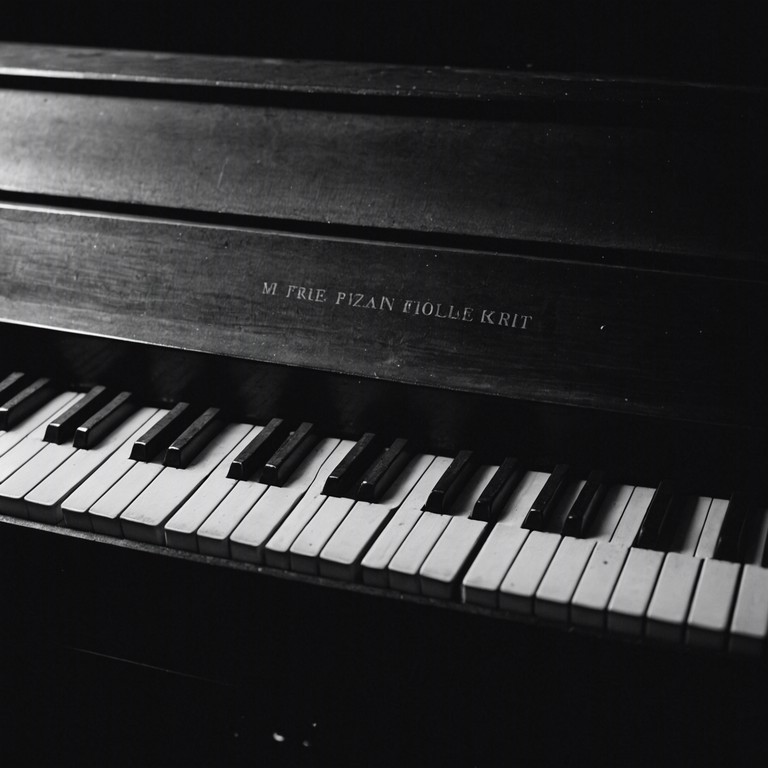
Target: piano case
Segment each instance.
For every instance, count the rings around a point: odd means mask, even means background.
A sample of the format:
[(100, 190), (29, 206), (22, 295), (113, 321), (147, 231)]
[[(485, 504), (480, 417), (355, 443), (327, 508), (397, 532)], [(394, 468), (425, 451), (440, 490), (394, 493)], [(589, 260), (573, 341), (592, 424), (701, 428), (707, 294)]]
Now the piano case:
[[(504, 68), (505, 45), (484, 23), (489, 48), (465, 49), (456, 68), (421, 60), (404, 40), (394, 63), (381, 64), (349, 42), (358, 63), (336, 63), (319, 41), (314, 60), (277, 60), (268, 35), (250, 48), (241, 32), (226, 52), (215, 30), (201, 54), (132, 52), (117, 27), (100, 36), (89, 26), (72, 39), (107, 49), (10, 42), (0, 45), (0, 308), (3, 369), (49, 376), (72, 388), (100, 384), (132, 391), (139, 402), (160, 406), (182, 399), (224, 407), (230, 418), (261, 423), (276, 415), (314, 422), (324, 434), (356, 440), (366, 430), (407, 437), (421, 450), (450, 456), (467, 447), (496, 462), (511, 454), (542, 470), (566, 462), (583, 472), (603, 468), (618, 482), (653, 485), (670, 477), (686, 493), (724, 497), (745, 486), (765, 505), (767, 301), (765, 247), (767, 93), (760, 82), (732, 84), (733, 70), (721, 70), (707, 82), (703, 54), (684, 66), (660, 43), (678, 80), (660, 79), (650, 57), (610, 68), (602, 57), (575, 59), (593, 75)], [(239, 765), (757, 764), (768, 707), (764, 658), (696, 648), (593, 632), (464, 604), (147, 545), (4, 516), (0, 526), (4, 764)], [(531, 42), (520, 50), (557, 70), (561, 54)], [(439, 61), (451, 24), (443, 23), (425, 56)], [(281, 53), (294, 54), (300, 34), (294, 29)], [(18, 41), (31, 21), (21, 14)]]

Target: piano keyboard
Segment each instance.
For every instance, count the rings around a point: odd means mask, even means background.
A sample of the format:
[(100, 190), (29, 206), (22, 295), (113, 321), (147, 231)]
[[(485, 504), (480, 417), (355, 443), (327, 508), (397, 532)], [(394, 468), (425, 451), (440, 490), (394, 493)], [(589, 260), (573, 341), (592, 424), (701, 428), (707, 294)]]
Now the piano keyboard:
[(679, 496), (667, 481), (654, 488), (614, 484), (597, 472), (577, 478), (565, 464), (545, 472), (527, 469), (511, 458), (498, 465), (479, 464), (468, 450), (451, 457), (412, 453), (404, 438), (385, 443), (370, 433), (356, 442), (317, 435), (311, 423), (291, 426), (276, 418), (264, 426), (224, 422), (216, 408), (200, 412), (183, 403), (170, 410), (130, 405), (129, 393), (54, 391), (47, 380), (32, 380), (14, 373), (1, 382), (0, 511), (9, 516), (224, 558), (471, 605), (529, 619), (623, 636), (761, 654), (768, 631), (768, 510), (735, 493), (730, 499)]

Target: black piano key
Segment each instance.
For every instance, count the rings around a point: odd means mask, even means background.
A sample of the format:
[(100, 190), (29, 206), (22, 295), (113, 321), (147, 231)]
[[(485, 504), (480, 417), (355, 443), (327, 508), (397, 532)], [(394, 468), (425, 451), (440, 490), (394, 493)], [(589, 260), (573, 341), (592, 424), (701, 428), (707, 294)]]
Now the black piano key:
[(18, 423), (53, 397), (55, 391), (51, 382), (48, 378), (39, 378), (24, 387), (0, 406), (0, 429), (6, 430)]
[(468, 450), (464, 450), (459, 452), (432, 489), (424, 506), (425, 511), (441, 514), (448, 513), (453, 502), (475, 470), (477, 463), (474, 453)]
[(508, 457), (503, 462), (477, 500), (470, 517), (474, 519), (494, 524), (512, 492), (519, 482), (523, 473), (522, 466), (516, 458)]
[(734, 492), (729, 500), (716, 545), (714, 555), (716, 559), (738, 562), (743, 562), (745, 553), (748, 546), (749, 519), (752, 506), (747, 496), (738, 492)]
[(360, 476), (373, 462), (383, 449), (382, 439), (374, 433), (365, 433), (356, 443), (334, 469), (328, 477), (323, 488), (323, 494), (338, 497), (348, 495), (355, 483), (359, 484)]
[(523, 527), (538, 530), (544, 530), (570, 478), (570, 465), (561, 464), (556, 466), (554, 470), (542, 488), (523, 522)]
[(87, 419), (99, 410), (108, 400), (109, 394), (104, 386), (95, 386), (62, 414), (47, 425), (44, 437), (44, 441), (60, 444), (67, 442), (72, 439), (77, 428)]
[(306, 422), (300, 425), (282, 444), (265, 465), (259, 478), (262, 483), (281, 486), (317, 443), (319, 438), (312, 423)]
[(133, 445), (130, 458), (141, 461), (149, 461), (166, 449), (175, 438), (189, 426), (195, 415), (195, 411), (189, 403), (180, 402), (173, 408), (158, 422), (138, 439)]
[(166, 451), (163, 462), (166, 466), (185, 469), (193, 459), (221, 429), (223, 425), (218, 408), (208, 408), (190, 424), (184, 432), (172, 442)]
[(0, 383), (0, 403), (4, 403), (20, 391), (24, 386), (27, 379), (26, 375), (21, 372), (13, 372), (5, 377)]
[(633, 545), (641, 548), (661, 550), (667, 549), (672, 537), (676, 505), (676, 499), (672, 483), (668, 481), (662, 481), (656, 489), (644, 517), (634, 541)]
[(75, 448), (84, 449), (91, 448), (97, 444), (130, 415), (134, 412), (136, 406), (131, 400), (131, 393), (126, 390), (116, 395), (91, 416), (86, 419), (75, 431), (73, 444)]
[(289, 434), (288, 425), (281, 418), (272, 418), (232, 462), (229, 469), (227, 477), (233, 479), (242, 480), (246, 479), (263, 467), (269, 457), (272, 456)]
[(591, 524), (595, 517), (605, 495), (606, 488), (604, 472), (600, 471), (593, 471), (589, 475), (584, 485), (570, 509), (561, 529), (561, 534), (576, 537), (584, 537), (587, 533)]
[(404, 438), (396, 438), (364, 475), (356, 494), (356, 498), (361, 501), (374, 502), (379, 500), (381, 496), (405, 467), (411, 457), (408, 440)]

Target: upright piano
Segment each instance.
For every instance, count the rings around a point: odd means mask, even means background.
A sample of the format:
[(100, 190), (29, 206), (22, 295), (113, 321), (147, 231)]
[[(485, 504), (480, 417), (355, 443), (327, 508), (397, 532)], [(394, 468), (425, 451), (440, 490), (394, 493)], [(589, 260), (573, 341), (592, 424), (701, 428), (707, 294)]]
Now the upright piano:
[(764, 650), (768, 626), (767, 388), (766, 89), (759, 84), (542, 73), (524, 70), (276, 59), (14, 43), (0, 44), (0, 542), (4, 764), (240, 765), (756, 764), (761, 761), (768, 704)]

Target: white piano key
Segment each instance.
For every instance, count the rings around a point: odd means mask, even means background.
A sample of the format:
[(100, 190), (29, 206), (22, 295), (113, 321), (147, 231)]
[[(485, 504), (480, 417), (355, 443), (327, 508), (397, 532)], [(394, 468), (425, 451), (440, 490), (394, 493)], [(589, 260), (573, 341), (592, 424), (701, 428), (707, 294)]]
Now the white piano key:
[[(121, 479), (137, 463), (130, 456), (133, 442), (162, 418), (168, 412), (164, 408), (155, 411), (145, 423), (141, 426), (100, 466), (74, 491), (61, 502), (61, 508), (66, 526), (82, 530), (94, 530), (90, 511)], [(107, 513), (106, 520), (113, 519), (127, 506), (127, 501), (112, 518)], [(115, 525), (116, 531), (114, 535), (120, 536), (119, 523)], [(151, 465), (157, 468), (155, 474), (161, 469), (160, 465)]]
[(232, 558), (260, 564), (264, 560), (265, 546), (282, 523), (297, 512), (301, 514), (300, 508), (314, 508), (326, 498), (321, 492), (327, 478), (352, 444), (351, 440), (340, 443), (337, 439), (325, 438), (318, 443), (283, 487), (271, 486), (230, 535), (230, 553)]
[[(0, 458), (26, 437), (34, 433), (35, 439), (42, 441), (47, 424), (57, 415), (65, 410), (78, 395), (73, 392), (63, 392), (55, 397), (36, 411), (25, 418), (9, 430), (0, 430)], [(0, 472), (0, 478), (4, 476)]]
[(50, 475), (24, 497), (30, 519), (54, 524), (62, 519), (62, 501), (66, 498), (126, 443), (130, 444), (137, 431), (145, 427), (148, 421), (157, 411), (153, 408), (140, 408), (95, 446), (86, 450), (78, 450), (54, 472)]
[(699, 558), (706, 559), (714, 557), (715, 550), (718, 538), (728, 504), (728, 500), (722, 499), (712, 499), (708, 511), (707, 516), (698, 541), (695, 554)]
[(353, 441), (345, 440), (340, 442), (319, 469), (316, 479), (304, 498), (278, 524), (278, 528), (269, 534), (269, 539), (263, 549), (264, 560), (268, 565), (285, 569), (290, 569), (290, 547), (306, 525), (312, 518), (327, 497), (322, 491), (329, 476), (356, 443)]
[(730, 628), (729, 649), (734, 652), (756, 655), (762, 654), (768, 634), (768, 569), (748, 563), (743, 569)]
[(703, 531), (712, 501), (710, 497), (695, 497), (689, 501), (689, 507), (686, 519), (680, 529), (682, 534), (674, 547), (675, 551), (692, 556), (696, 554), (698, 543)]
[(372, 586), (386, 587), (389, 583), (387, 567), (403, 542), (421, 517), (423, 507), (431, 491), (451, 462), (451, 458), (438, 456), (432, 462), (403, 503), (383, 529), (361, 561), (363, 581)]
[(595, 541), (564, 536), (535, 594), (534, 614), (540, 618), (558, 622), (567, 623), (570, 603), (595, 545)]
[(392, 558), (387, 567), (389, 586), (400, 591), (416, 594), (420, 592), (419, 570), (450, 521), (450, 515), (437, 514), (424, 511), (420, 516)]
[(132, 461), (128, 470), (94, 502), (87, 512), (93, 530), (97, 533), (118, 537), (123, 536), (119, 518), (122, 513), (150, 484), (161, 472), (164, 468), (161, 464), (152, 462)]
[(651, 638), (671, 642), (678, 642), (682, 639), (685, 623), (694, 592), (702, 560), (689, 555), (671, 552), (666, 555), (646, 616), (646, 634)]
[(551, 473), (531, 471), (527, 471), (523, 476), (520, 482), (513, 492), (498, 519), (498, 523), (521, 526), (530, 509)]
[[(250, 429), (245, 435), (192, 495), (171, 517), (164, 525), (165, 542), (168, 546), (189, 551), (198, 551), (197, 531), (215, 511), (219, 505), (237, 485), (239, 481), (226, 477), (232, 461), (262, 429), (259, 425)], [(248, 508), (249, 508), (267, 487), (259, 484), (260, 491)], [(221, 554), (218, 552), (206, 552), (210, 554)]]
[(466, 574), (462, 582), (462, 598), (464, 602), (491, 607), (498, 607), (498, 591), (506, 574), (528, 535), (529, 531), (514, 525), (504, 524), (497, 524), (490, 533)]
[(290, 547), (290, 562), (291, 570), (309, 574), (318, 574), (318, 560), (320, 553), (338, 526), (345, 517), (354, 504), (353, 500), (342, 497), (328, 497), (320, 507)]
[(687, 621), (686, 641), (692, 645), (717, 649), (723, 647), (729, 627), (734, 600), (739, 580), (741, 566), (738, 563), (709, 559), (703, 562)]
[(460, 575), (476, 550), (487, 525), (485, 522), (461, 517), (452, 517), (445, 530), (427, 557), (419, 572), (421, 593), (427, 596), (449, 599), (453, 596), (457, 588)]
[(205, 479), (226, 457), (251, 428), (248, 424), (229, 424), (205, 447), (185, 469), (165, 467), (157, 476), (128, 506), (121, 514), (119, 519), (123, 536), (133, 540), (164, 545), (164, 524)]
[(360, 573), (360, 562), (370, 542), (378, 536), (391, 514), (391, 510), (388, 506), (367, 502), (357, 502), (341, 523), (321, 552), (319, 564), (320, 575), (330, 578), (352, 581), (356, 580)]
[(421, 478), (434, 459), (433, 455), (419, 455), (412, 460), (395, 483), (378, 503), (357, 502), (352, 508), (330, 538), (320, 554), (319, 567), (320, 575), (347, 580), (356, 580), (360, 572), (360, 563), (371, 543), (379, 534), (394, 510), (402, 504)]
[(664, 553), (650, 549), (631, 548), (608, 605), (607, 626), (609, 630), (626, 634), (641, 635), (643, 630), (643, 622), (664, 558)]
[(499, 594), (499, 608), (523, 614), (531, 614), (533, 609), (533, 599), (541, 581), (561, 541), (561, 536), (550, 532), (531, 531), (502, 582)]
[(462, 593), (464, 601), (491, 607), (498, 607), (498, 591), (504, 578), (528, 535), (528, 530), (520, 527), (524, 519), (549, 476), (548, 473), (530, 471), (525, 473), (520, 482), (511, 494), (497, 523), (470, 567), (462, 583)]
[(595, 541), (610, 541), (616, 530), (634, 490), (634, 486), (626, 485), (613, 485), (608, 488), (588, 537)]
[(484, 534), (487, 525), (482, 521), (468, 519), (471, 514), (478, 499), (499, 468), (492, 465), (478, 468), (457, 497), (451, 510), (451, 518), (445, 530), (427, 556), (419, 571), (420, 590), (424, 595), (449, 599), (457, 589), (459, 578), (475, 551), (481, 538)]
[(654, 493), (654, 489), (641, 486), (636, 486), (633, 490), (625, 509), (610, 541), (629, 548), (636, 537)]
[[(50, 444), (43, 440), (47, 423), (68, 409), (82, 395), (71, 392), (66, 392), (57, 396), (43, 409), (48, 416), (44, 419), (36, 422), (35, 426), (28, 434), (21, 436), (18, 431), (12, 429), (2, 434), (11, 436), (7, 443), (13, 444), (0, 457), (0, 482), (4, 481), (18, 470), (45, 447)], [(36, 413), (35, 417), (41, 416), (42, 410)]]
[(28, 517), (28, 512), (24, 500), (24, 496), (74, 454), (76, 449), (70, 445), (63, 444), (45, 443), (41, 449), (10, 476), (0, 483), (0, 511), (12, 515), (23, 517)]
[(239, 481), (231, 491), (221, 502), (197, 530), (196, 535), (199, 551), (204, 554), (222, 557), (230, 557), (229, 537), (245, 516), (255, 505), (267, 490), (269, 486), (257, 482)]
[(591, 555), (574, 594), (570, 607), (571, 621), (577, 625), (599, 629), (604, 629), (609, 602), (626, 560), (629, 550), (625, 545), (598, 540)]
[(194, 552), (198, 550), (197, 530), (210, 516), (222, 501), (232, 490), (238, 481), (230, 478), (219, 476), (211, 476), (198, 489), (178, 510), (166, 523), (164, 527), (165, 542), (168, 547)]

